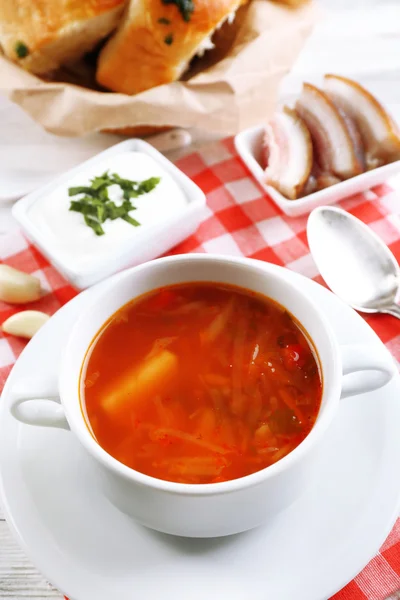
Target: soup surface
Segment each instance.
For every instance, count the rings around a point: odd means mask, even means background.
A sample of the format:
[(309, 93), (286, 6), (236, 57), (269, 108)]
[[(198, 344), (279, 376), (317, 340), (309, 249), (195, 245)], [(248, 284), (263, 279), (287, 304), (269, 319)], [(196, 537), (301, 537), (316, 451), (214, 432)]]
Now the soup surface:
[(82, 392), (90, 425), (98, 442), (110, 455), (131, 468), (159, 479), (192, 484), (221, 482), (245, 476), (273, 464), (297, 447), (312, 429), (320, 407), (322, 389), (320, 375), (315, 355), (308, 339), (288, 312), (270, 299), (241, 288), (213, 283), (189, 283), (159, 289), (137, 299), (123, 307), (108, 321), (93, 342), (88, 352), (82, 373)]

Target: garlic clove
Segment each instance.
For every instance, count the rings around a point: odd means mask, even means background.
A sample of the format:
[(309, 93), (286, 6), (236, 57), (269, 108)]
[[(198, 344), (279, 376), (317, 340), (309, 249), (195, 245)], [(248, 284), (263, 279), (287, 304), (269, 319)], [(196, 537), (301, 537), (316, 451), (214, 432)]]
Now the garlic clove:
[(2, 325), (2, 331), (9, 334), (29, 339), (31, 339), (35, 334), (50, 318), (47, 314), (39, 311), (23, 311), (13, 315), (6, 320)]
[(22, 272), (7, 265), (1, 264), (0, 267), (0, 300), (13, 304), (22, 304), (32, 302), (39, 299), (41, 295), (41, 287), (39, 279), (31, 275)]

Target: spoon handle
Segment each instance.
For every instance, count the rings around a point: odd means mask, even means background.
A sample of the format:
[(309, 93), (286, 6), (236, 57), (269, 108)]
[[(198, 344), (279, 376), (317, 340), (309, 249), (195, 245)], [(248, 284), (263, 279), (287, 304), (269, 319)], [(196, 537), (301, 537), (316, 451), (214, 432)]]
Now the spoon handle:
[(389, 314), (400, 319), (400, 306), (393, 304), (391, 307), (385, 308), (382, 312)]

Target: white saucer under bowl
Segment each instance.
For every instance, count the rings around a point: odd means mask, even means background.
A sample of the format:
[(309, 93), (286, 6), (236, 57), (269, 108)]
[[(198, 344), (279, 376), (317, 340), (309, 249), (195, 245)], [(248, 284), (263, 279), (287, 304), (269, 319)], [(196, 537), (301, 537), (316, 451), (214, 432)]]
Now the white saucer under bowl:
[[(32, 394), (54, 388), (60, 357), (69, 331), (78, 314), (98, 291), (99, 287), (81, 294), (58, 312), (31, 342), (21, 356), (8, 379), (0, 405), (0, 488), (9, 525), (31, 559), (53, 584), (74, 600), (284, 600), (324, 600), (336, 592), (358, 573), (380, 547), (397, 517), (400, 504), (400, 481), (398, 475), (400, 460), (400, 376), (380, 391), (344, 400), (321, 449), (319, 462), (312, 484), (299, 500), (271, 523), (244, 534), (213, 540), (193, 540), (173, 537), (147, 530), (120, 513), (100, 495), (87, 458), (70, 432), (28, 426), (17, 423), (10, 415), (8, 409), (12, 396), (28, 388)], [(381, 341), (359, 316), (324, 288), (296, 274), (287, 272), (287, 277), (302, 286), (325, 310), (341, 343), (363, 343), (379, 350)]]

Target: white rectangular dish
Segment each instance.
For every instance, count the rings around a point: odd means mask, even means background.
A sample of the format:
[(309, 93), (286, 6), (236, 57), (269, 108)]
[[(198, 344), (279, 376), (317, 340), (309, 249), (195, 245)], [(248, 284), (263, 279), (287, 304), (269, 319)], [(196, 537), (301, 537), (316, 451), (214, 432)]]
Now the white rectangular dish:
[[(112, 147), (65, 173), (52, 182), (29, 194), (14, 205), (13, 214), (27, 236), (62, 274), (77, 288), (84, 289), (121, 270), (160, 256), (192, 234), (200, 223), (206, 202), (205, 196), (199, 187), (166, 158), (149, 144), (139, 139), (130, 139)], [(104, 235), (97, 237), (85, 223), (82, 213), (68, 211), (71, 199), (68, 194), (69, 187), (89, 185), (89, 179), (98, 176), (108, 170), (118, 173), (123, 178), (142, 180), (152, 177), (161, 176), (160, 184), (149, 193), (132, 200), (137, 209), (132, 216), (142, 224), (135, 228), (121, 219), (109, 221), (103, 224)], [(114, 193), (111, 186), (110, 196)]]
[(235, 138), (235, 147), (242, 160), (265, 191), (285, 214), (292, 217), (308, 214), (316, 207), (333, 204), (354, 194), (366, 191), (375, 186), (384, 183), (391, 177), (400, 171), (400, 161), (395, 162), (372, 170), (302, 198), (295, 200), (289, 200), (272, 187), (266, 184), (264, 180), (264, 170), (260, 163), (264, 126), (259, 126), (242, 131)]

